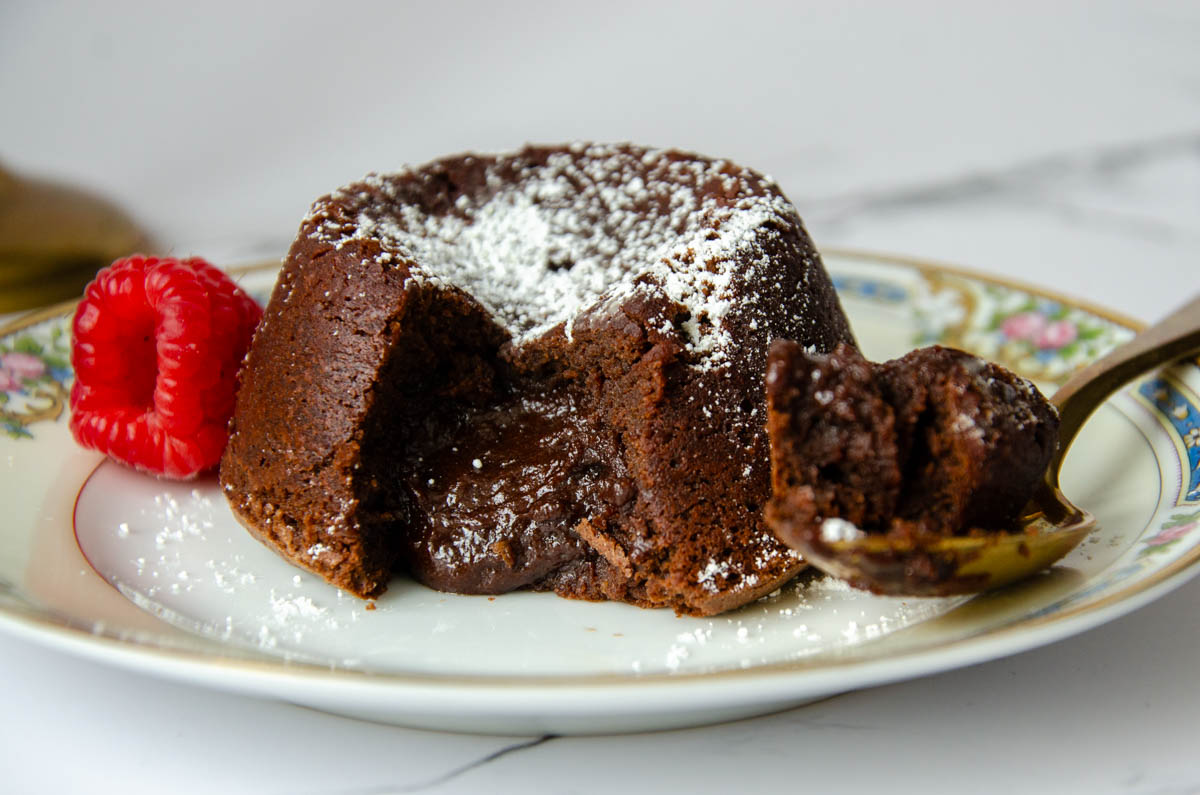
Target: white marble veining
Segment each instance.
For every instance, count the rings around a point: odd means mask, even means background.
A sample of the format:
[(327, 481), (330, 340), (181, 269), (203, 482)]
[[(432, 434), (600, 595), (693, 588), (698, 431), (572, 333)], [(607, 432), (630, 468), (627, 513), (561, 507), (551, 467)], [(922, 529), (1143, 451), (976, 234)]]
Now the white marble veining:
[[(510, 148), (526, 140), (604, 139), (675, 145), (733, 158), (774, 174), (798, 205), (819, 245), (879, 250), (950, 262), (1051, 287), (1150, 322), (1200, 287), (1200, 10), (1194, 3), (856, 4), (602, 4), (585, 13), (549, 2), (514, 10), (483, 3), (408, 7), (207, 3), (186, 8), (128, 2), (115, 4), (11, 4), (0, 13), (0, 158), (15, 169), (82, 182), (119, 199), (178, 252), (233, 257), (278, 255), (312, 197), (365, 173), (458, 150)], [(962, 670), (838, 697), (800, 709), (730, 725), (633, 737), (497, 738), (430, 733), (376, 725), (139, 677), (0, 635), (0, 684), (11, 719), (0, 722), (0, 771), (10, 792), (460, 793), (742, 790), (1151, 793), (1200, 792), (1197, 740), (1200, 582), (1193, 582), (1134, 614), (1054, 646)]]

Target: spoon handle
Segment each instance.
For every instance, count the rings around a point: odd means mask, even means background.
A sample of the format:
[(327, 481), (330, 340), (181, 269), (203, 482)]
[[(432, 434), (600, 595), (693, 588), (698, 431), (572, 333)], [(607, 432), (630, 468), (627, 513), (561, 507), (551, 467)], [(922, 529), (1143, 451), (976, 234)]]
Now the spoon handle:
[(1075, 374), (1062, 385), (1052, 397), (1052, 401), (1060, 410), (1059, 449), (1049, 471), (1057, 471), (1058, 465), (1083, 423), (1107, 397), (1128, 382), (1158, 366), (1200, 351), (1200, 294), (1129, 341)]

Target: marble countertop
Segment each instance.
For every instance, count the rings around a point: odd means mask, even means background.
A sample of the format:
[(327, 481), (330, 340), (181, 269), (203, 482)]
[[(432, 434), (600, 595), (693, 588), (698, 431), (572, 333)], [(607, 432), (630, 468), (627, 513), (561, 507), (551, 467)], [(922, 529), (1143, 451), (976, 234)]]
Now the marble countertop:
[[(425, 6), (216, 3), (174, 10), (150, 4), (11, 4), (0, 13), (0, 159), (16, 170), (80, 183), (117, 199), (174, 251), (228, 261), (279, 256), (312, 198), (364, 174), (465, 149), (506, 150), (529, 140), (635, 140), (727, 156), (772, 174), (795, 201), (819, 246), (875, 250), (952, 263), (1052, 288), (1150, 323), (1200, 288), (1200, 9), (1189, 3), (1016, 3), (989, 10), (941, 3), (794, 4), (607, 4), (583, 13), (549, 2), (505, 10), (480, 2)], [(0, 634), (0, 686), (10, 719), (0, 723), (0, 774), (10, 792), (456, 793), (725, 791), (789, 787), (829, 791), (1165, 793), (1200, 792), (1200, 690), (1192, 679), (1200, 653), (1200, 582), (1194, 581), (1131, 615), (1051, 646), (964, 669), (847, 694), (767, 717), (690, 730), (610, 737), (488, 737), (426, 732), (368, 723), (140, 676)]]

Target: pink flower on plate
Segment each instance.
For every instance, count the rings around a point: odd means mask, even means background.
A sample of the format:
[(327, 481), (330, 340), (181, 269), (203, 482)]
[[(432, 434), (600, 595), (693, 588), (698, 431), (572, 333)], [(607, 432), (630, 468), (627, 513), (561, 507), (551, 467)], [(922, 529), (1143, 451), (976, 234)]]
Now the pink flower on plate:
[(12, 372), (6, 368), (0, 367), (0, 392), (12, 392), (21, 390), (23, 386), (21, 380)]
[(32, 379), (40, 376), (46, 371), (46, 364), (39, 358), (29, 353), (17, 352), (0, 354), (0, 370), (7, 371), (19, 379), (24, 378)]
[(1042, 333), (1046, 327), (1047, 323), (1045, 316), (1039, 313), (1030, 311), (1010, 316), (1003, 321), (1000, 329), (1006, 338), (1014, 340), (1032, 340)]
[(1047, 325), (1036, 334), (1033, 340), (1037, 347), (1044, 350), (1049, 349), (1059, 349), (1073, 342), (1078, 336), (1077, 327), (1072, 323), (1065, 320), (1059, 320)]
[(1147, 546), (1161, 546), (1184, 536), (1197, 527), (1196, 521), (1184, 524), (1159, 531), (1156, 535), (1146, 541)]

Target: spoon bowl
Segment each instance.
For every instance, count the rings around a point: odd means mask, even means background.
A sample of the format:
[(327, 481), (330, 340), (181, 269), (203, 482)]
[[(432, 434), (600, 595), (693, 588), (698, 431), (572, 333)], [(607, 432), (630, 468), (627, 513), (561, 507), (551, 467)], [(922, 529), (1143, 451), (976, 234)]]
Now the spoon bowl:
[(904, 538), (864, 533), (836, 540), (817, 539), (802, 552), (808, 561), (822, 570), (872, 592), (895, 596), (948, 596), (974, 593), (1016, 582), (1051, 566), (1081, 542), (1096, 526), (1095, 516), (1069, 502), (1059, 487), (1059, 475), (1066, 452), (1087, 419), (1112, 394), (1133, 379), (1200, 350), (1200, 295), (1070, 378), (1051, 398), (1060, 413), (1059, 444), (1037, 489), (1012, 530), (992, 531), (972, 529), (963, 535), (949, 536), (930, 534)]

